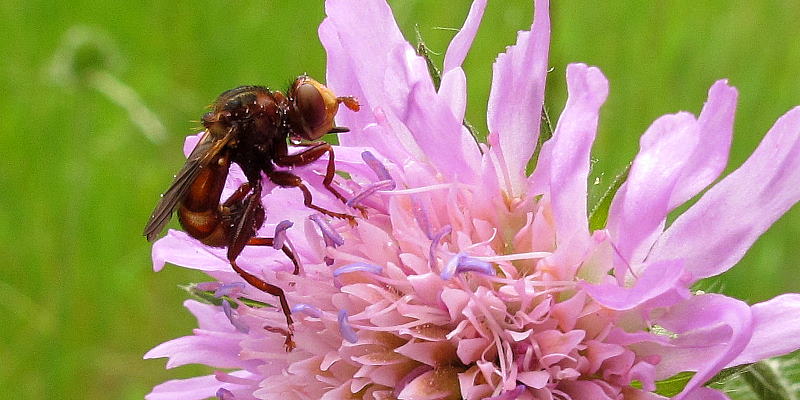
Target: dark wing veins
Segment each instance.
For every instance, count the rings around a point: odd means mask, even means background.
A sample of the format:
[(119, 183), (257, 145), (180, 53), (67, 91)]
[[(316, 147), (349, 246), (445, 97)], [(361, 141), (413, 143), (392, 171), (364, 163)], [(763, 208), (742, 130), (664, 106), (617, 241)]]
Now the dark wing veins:
[(207, 131), (196, 146), (181, 169), (175, 177), (173, 181), (156, 206), (143, 232), (148, 241), (152, 241), (159, 235), (170, 219), (171, 215), (190, 187), (199, 173), (225, 146), (233, 135), (233, 129), (220, 139), (214, 139), (211, 134)]

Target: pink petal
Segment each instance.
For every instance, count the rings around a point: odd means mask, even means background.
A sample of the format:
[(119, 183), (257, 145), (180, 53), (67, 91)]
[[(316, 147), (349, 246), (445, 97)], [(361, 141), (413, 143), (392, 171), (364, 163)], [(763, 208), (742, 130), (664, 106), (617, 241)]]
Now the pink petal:
[(160, 271), (167, 262), (188, 268), (197, 269), (203, 271), (227, 271), (231, 268), (225, 256), (226, 249), (213, 249), (203, 245), (182, 231), (169, 230), (166, 236), (160, 239), (153, 244), (152, 250), (153, 270)]
[(691, 392), (686, 394), (682, 399), (687, 400), (730, 400), (730, 398), (723, 393), (713, 389), (705, 387), (699, 387)]
[(586, 303), (586, 294), (580, 290), (570, 298), (559, 302), (553, 305), (550, 310), (550, 317), (558, 322), (558, 327), (563, 331), (570, 331), (574, 329), (578, 319), (582, 314), (582, 312)]
[(468, 365), (480, 359), (481, 356), (484, 351), (490, 344), (487, 338), (480, 337), (475, 338), (465, 338), (458, 340), (457, 349), (457, 355), (460, 361), (466, 365)]
[[(391, 9), (384, 0), (330, 0), (325, 4), (328, 17), (323, 24), (331, 24), (325, 28), (325, 33), (321, 35), (324, 42), (337, 36), (342, 50), (351, 57), (345, 65), (350, 66), (349, 75), (345, 75), (336, 70), (329, 72), (334, 72), (337, 84), (357, 82), (361, 89), (361, 93), (351, 93), (355, 95), (363, 94), (371, 100), (383, 100), (385, 72), (392, 62), (389, 57), (390, 51), (399, 45), (407, 44), (394, 19)], [(329, 68), (337, 68), (336, 63), (328, 61)]]
[(699, 143), (687, 162), (679, 181), (670, 199), (670, 211), (690, 199), (714, 181), (724, 169), (727, 163), (732, 134), (737, 97), (736, 89), (727, 85), (727, 80), (719, 80), (711, 87), (708, 93), (708, 98), (698, 118), (699, 132)]
[(595, 374), (606, 360), (620, 355), (624, 353), (625, 349), (624, 347), (616, 344), (608, 343), (592, 340), (587, 343), (587, 348), (585, 351), (586, 357), (589, 362), (588, 370), (588, 374)]
[(650, 264), (648, 268), (642, 272), (631, 288), (620, 287), (616, 282), (593, 285), (595, 284), (582, 283), (581, 285), (586, 292), (599, 303), (608, 308), (616, 310), (625, 310), (632, 309), (643, 304), (648, 303), (649, 308), (660, 306), (668, 306), (689, 296), (688, 288), (691, 281), (691, 276), (687, 274), (677, 261), (666, 261), (656, 264)]
[(733, 366), (748, 363), (752, 363), (760, 360), (785, 354), (797, 350), (800, 346), (800, 294), (793, 293), (778, 296), (770, 300), (750, 306), (753, 314), (753, 336), (745, 349), (727, 366)]
[(625, 400), (669, 400), (667, 397), (661, 396), (648, 391), (647, 392), (629, 387), (623, 389), (623, 395)]
[(447, 309), (452, 320), (457, 320), (458, 316), (462, 314), (470, 299), (469, 294), (462, 290), (450, 288), (443, 288), (441, 295), (441, 299)]
[(630, 379), (637, 380), (642, 383), (643, 390), (656, 390), (655, 380), (656, 372), (656, 366), (646, 361), (638, 361), (630, 370)]
[[(437, 96), (425, 62), (403, 38), (386, 3), (379, 0), (349, 2), (333, 0), (326, 3), (328, 18), (320, 27), (320, 37), (329, 54), (328, 77), (330, 87), (337, 93), (357, 96), (364, 107), (357, 113), (345, 113), (338, 119), (345, 125), (350, 124), (351, 132), (340, 136), (341, 143), (346, 146), (374, 146), (398, 164), (402, 164), (409, 154), (419, 159), (426, 158), (443, 172), (453, 178), (468, 182), (474, 179), (473, 165), (478, 166), (479, 152), (471, 137), (462, 128), (461, 123), (450, 111), (450, 105)], [(383, 127), (384, 137), (367, 137), (365, 129), (376, 124)]]
[(602, 389), (600, 386), (590, 381), (578, 380), (574, 381), (567, 381), (559, 384), (559, 388), (563, 388), (564, 392), (570, 395), (572, 399), (612, 400)]
[(581, 64), (572, 64), (567, 67), (567, 81), (569, 97), (555, 130), (550, 151), (550, 192), (556, 229), (557, 242), (560, 246), (577, 236), (581, 242), (587, 242), (589, 238), (589, 230), (587, 222), (587, 185), (591, 147), (596, 134), (599, 110), (608, 95), (608, 82), (599, 69)]
[(456, 120), (463, 121), (465, 114), (467, 99), (467, 82), (463, 69), (456, 68), (443, 74), (438, 93), (439, 98), (443, 100), (449, 107), (451, 112)]
[(443, 70), (444, 74), (455, 68), (459, 68), (462, 64), (469, 50), (477, 32), (479, 26), (488, 0), (475, 0), (472, 4), (468, 15), (462, 27), (456, 34), (451, 41), (446, 52), (443, 65)]
[(575, 330), (564, 333), (557, 330), (545, 330), (534, 335), (535, 340), (541, 348), (541, 352), (546, 356), (551, 356), (539, 361), (544, 365), (548, 366), (552, 365), (564, 358), (578, 346), (585, 337), (586, 332), (581, 330)]
[(204, 332), (197, 329), (197, 334), (193, 336), (187, 336), (171, 340), (157, 346), (146, 353), (144, 359), (168, 357), (166, 368), (172, 368), (189, 364), (203, 364), (221, 368), (232, 368), (255, 367), (259, 364), (258, 360), (246, 361), (239, 358), (240, 347), (238, 342), (245, 337), (237, 335), (232, 332), (224, 333)]
[(255, 367), (259, 363), (255, 361), (243, 361), (238, 355), (240, 348), (239, 343), (246, 335), (238, 333), (218, 307), (201, 303), (192, 300), (188, 300), (183, 303), (197, 319), (199, 328), (194, 330), (194, 336), (187, 336), (171, 340), (161, 344), (150, 350), (144, 355), (145, 359), (168, 357), (167, 368), (172, 368), (187, 364), (198, 363), (227, 368), (232, 367)]
[[(328, 56), (327, 69), (327, 85), (338, 95), (356, 96), (362, 108), (358, 113), (342, 110), (337, 116), (337, 123), (352, 130), (348, 133), (338, 135), (343, 146), (364, 146), (378, 148), (387, 157), (400, 164), (410, 156), (406, 144), (409, 139), (406, 132), (394, 129), (388, 129), (388, 118), (381, 109), (380, 105), (384, 103), (384, 86), (385, 73), (389, 59), (389, 52), (394, 46), (405, 42), (394, 20), (391, 10), (385, 2), (364, 0), (356, 3), (344, 1), (330, 1), (325, 4), (328, 16), (319, 27), (319, 36)], [(380, 132), (368, 131), (370, 127), (381, 126)], [(376, 36), (381, 38), (380, 42), (372, 39)]]
[[(675, 346), (664, 350), (658, 369), (665, 368), (682, 371), (697, 371), (680, 394), (672, 399), (680, 400), (707, 381), (737, 357), (748, 344), (752, 335), (752, 317), (749, 306), (739, 300), (716, 294), (706, 294), (693, 297), (678, 305), (671, 307), (666, 315), (653, 321), (667, 330), (679, 334), (671, 343)], [(705, 352), (705, 348), (714, 351)]]
[(745, 163), (709, 190), (698, 202), (682, 215), (661, 235), (648, 257), (648, 261), (682, 257), (685, 261), (685, 268), (698, 279), (718, 274), (728, 269), (741, 259), (752, 244), (768, 227), (800, 199), (800, 117), (800, 107), (796, 107), (779, 119)]
[[(455, 118), (448, 105), (437, 95), (427, 71), (426, 62), (405, 42), (395, 47), (391, 56), (393, 62), (388, 65), (386, 90), (391, 92), (387, 97), (387, 107), (409, 130), (428, 161), (453, 180), (468, 183), (475, 179), (480, 154), (472, 138), (464, 134), (461, 121)], [(465, 143), (472, 143), (473, 151), (464, 153)], [(389, 80), (394, 87), (389, 87)]]
[(185, 379), (168, 381), (155, 386), (151, 392), (145, 396), (145, 400), (200, 400), (215, 397), (216, 392), (222, 385), (214, 375), (207, 375)]
[(184, 141), (183, 152), (186, 157), (188, 157), (197, 145), (202, 137), (206, 131), (202, 131), (197, 134), (187, 136)]
[(662, 229), (668, 213), (670, 199), (687, 161), (686, 155), (693, 152), (698, 142), (698, 127), (695, 119), (689, 112), (662, 116), (655, 121), (640, 139), (640, 150), (633, 162), (627, 180), (614, 197), (609, 214), (607, 227), (616, 246), (622, 261), (617, 262), (615, 273), (618, 279), (624, 279), (626, 265), (635, 265), (641, 262), (655, 239)]
[(407, 278), (418, 298), (421, 303), (435, 306), (440, 304), (440, 295), (442, 292), (443, 282), (439, 274), (429, 272), (422, 274), (412, 275)]
[(530, 371), (520, 372), (517, 377), (518, 380), (523, 383), (527, 386), (536, 389), (540, 389), (544, 387), (548, 382), (551, 374), (547, 371), (541, 370), (543, 371)]
[(186, 300), (183, 304), (196, 318), (198, 325), (198, 329), (203, 330), (226, 331), (232, 331), (228, 319), (218, 306), (203, 303), (193, 300)]
[(410, 381), (396, 397), (401, 400), (430, 400), (446, 398), (452, 395), (452, 391), (453, 385), (446, 380), (440, 379), (436, 375), (435, 371), (432, 370), (424, 373)]
[(452, 344), (448, 341), (440, 341), (430, 342), (425, 341), (421, 342), (409, 342), (395, 349), (394, 352), (404, 355), (408, 358), (428, 365), (434, 367), (445, 364), (454, 358), (456, 354), (456, 350)]
[(518, 196), (524, 191), (524, 186), (527, 164), (534, 151), (538, 139), (546, 76), (550, 35), (549, 4), (548, 0), (535, 0), (535, 8), (534, 21), (530, 32), (519, 32), (517, 39), (517, 43), (498, 57), (493, 67), (493, 77), (487, 112), (487, 123), (491, 135), (496, 135), (500, 148), (493, 148), (502, 164), (501, 173), (508, 178), (504, 186), (511, 195)]

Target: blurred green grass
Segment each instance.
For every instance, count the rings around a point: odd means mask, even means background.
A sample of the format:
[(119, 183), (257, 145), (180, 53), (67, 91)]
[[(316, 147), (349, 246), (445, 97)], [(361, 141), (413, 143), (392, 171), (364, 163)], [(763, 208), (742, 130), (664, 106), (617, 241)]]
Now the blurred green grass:
[[(155, 383), (205, 372), (199, 366), (163, 371), (164, 360), (140, 360), (151, 346), (190, 332), (195, 323), (181, 305), (186, 296), (176, 285), (203, 279), (202, 275), (170, 266), (156, 275), (150, 268), (150, 245), (139, 235), (153, 205), (181, 164), (182, 137), (194, 131), (206, 105), (225, 89), (248, 83), (282, 86), (299, 72), (324, 77), (324, 52), (316, 37), (316, 27), (323, 17), (322, 2), (261, 1), (135, 2), (53, 2), (6, 0), (0, 4), (0, 55), (0, 160), (0, 256), (0, 311), (0, 399), (140, 399)], [(555, 0), (547, 105), (556, 117), (565, 103), (564, 70), (567, 62), (584, 62), (601, 67), (611, 81), (611, 94), (602, 112), (594, 173), (603, 185), (635, 155), (640, 135), (657, 116), (680, 110), (698, 112), (714, 79), (727, 77), (740, 93), (731, 166), (740, 165), (777, 117), (800, 102), (800, 25), (800, 3), (788, 1), (731, 2), (727, 1), (615, 2)], [(754, 303), (783, 292), (800, 290), (795, 257), (800, 241), (800, 212), (795, 208), (762, 237), (737, 267), (722, 278), (722, 292)], [(166, 128), (164, 141), (153, 144), (137, 125), (145, 118), (116, 104), (85, 80), (72, 85), (53, 80), (49, 68), (68, 30), (85, 26), (94, 40), (113, 44), (109, 54), (86, 52), (81, 60), (90, 66), (112, 54), (119, 60), (108, 72), (130, 87)], [(531, 1), (491, 2), (466, 66), (470, 92), (468, 118), (485, 133), (485, 107), (494, 56), (515, 40), (515, 32), (530, 26)], [(392, 1), (403, 31), (412, 39), (416, 23), (430, 48), (443, 55), (452, 29), (461, 26), (469, 2)]]

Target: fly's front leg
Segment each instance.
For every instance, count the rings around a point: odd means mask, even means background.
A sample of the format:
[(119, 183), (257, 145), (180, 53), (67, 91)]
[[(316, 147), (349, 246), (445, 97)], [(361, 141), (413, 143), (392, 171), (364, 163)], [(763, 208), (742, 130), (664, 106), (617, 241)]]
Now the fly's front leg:
[(286, 171), (272, 171), (267, 174), (270, 180), (277, 185), (284, 187), (298, 187), (303, 193), (305, 206), (324, 214), (335, 218), (346, 219), (351, 226), (355, 226), (356, 222), (354, 217), (347, 214), (334, 212), (313, 204), (313, 196), (300, 177)]
[[(274, 163), (279, 166), (294, 167), (307, 165), (319, 159), (327, 152), (329, 159), (327, 165), (326, 172), (323, 180), (323, 184), (327, 190), (343, 203), (347, 204), (347, 199), (334, 188), (332, 184), (335, 173), (335, 158), (333, 148), (329, 143), (323, 142), (300, 143), (296, 146), (303, 146), (307, 148), (297, 153), (290, 155), (280, 155), (274, 159)], [(362, 206), (355, 206), (362, 214), (366, 214), (366, 209)]]

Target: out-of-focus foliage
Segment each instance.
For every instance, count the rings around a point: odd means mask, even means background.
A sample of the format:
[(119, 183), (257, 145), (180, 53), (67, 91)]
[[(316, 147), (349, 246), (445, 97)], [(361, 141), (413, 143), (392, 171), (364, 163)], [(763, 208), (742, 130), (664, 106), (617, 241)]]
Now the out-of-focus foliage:
[[(150, 269), (149, 245), (140, 234), (154, 203), (182, 162), (182, 137), (195, 131), (204, 109), (219, 93), (237, 85), (255, 83), (281, 88), (300, 72), (324, 78), (324, 52), (316, 37), (316, 27), (323, 17), (323, 3), (286, 1), (104, 2), (91, 1), (49, 2), (9, 0), (0, 3), (0, 95), (0, 257), (0, 312), (0, 399), (141, 399), (151, 386), (165, 380), (199, 374), (190, 367), (165, 372), (162, 361), (140, 360), (143, 353), (158, 342), (190, 332), (195, 322), (180, 306), (187, 294), (177, 285), (203, 279), (202, 275), (171, 267), (157, 274)], [(559, 0), (553, 1), (553, 37), (547, 105), (555, 120), (565, 102), (564, 73), (566, 63), (580, 61), (600, 66), (611, 81), (611, 93), (601, 119), (592, 180), (599, 195), (635, 154), (639, 136), (658, 115), (681, 110), (699, 111), (711, 82), (726, 76), (740, 91), (732, 165), (740, 164), (776, 118), (800, 101), (799, 3), (788, 1), (731, 2), (720, 0), (698, 3), (686, 0), (666, 2)], [(735, 269), (724, 276), (718, 290), (754, 303), (786, 291), (800, 291), (795, 253), (800, 235), (800, 212), (794, 209), (765, 235)], [(466, 66), (470, 92), (468, 119), (485, 135), (485, 108), (494, 57), (515, 39), (515, 32), (530, 26), (532, 1), (491, 2)], [(448, 41), (465, 16), (470, 3), (413, 0), (392, 1), (405, 35), (413, 40), (415, 23), (439, 63)]]

